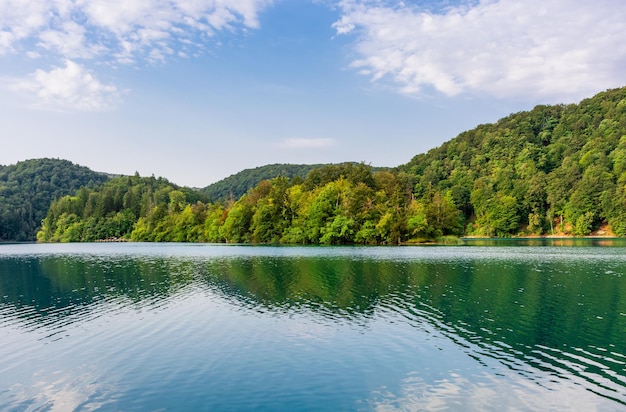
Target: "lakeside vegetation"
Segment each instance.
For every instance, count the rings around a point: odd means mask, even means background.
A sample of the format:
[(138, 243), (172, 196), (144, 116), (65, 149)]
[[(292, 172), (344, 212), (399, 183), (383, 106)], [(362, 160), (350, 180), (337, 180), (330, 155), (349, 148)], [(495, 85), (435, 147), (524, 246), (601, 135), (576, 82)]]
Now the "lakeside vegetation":
[(74, 194), (80, 187), (94, 187), (106, 181), (109, 177), (103, 173), (94, 172), (85, 167), (74, 164), (66, 160), (52, 159), (38, 159), (19, 162), (13, 165), (5, 166), (0, 165), (0, 241), (34, 241), (37, 232), (40, 228), (41, 222), (47, 213), (52, 201), (66, 195)]
[(531, 111), (511, 115), (493, 124), (483, 125), (461, 134), (456, 138), (429, 152), (415, 157), (399, 169), (416, 177), (417, 183), (414, 192), (418, 198), (433, 187), (450, 195), (455, 205), (463, 211), (466, 218), (465, 234), (488, 236), (535, 235), (558, 233), (580, 236), (587, 235), (605, 225), (614, 235), (626, 236), (626, 87), (603, 92), (576, 105), (537, 106)]
[[(340, 165), (329, 165), (311, 171), (304, 180), (281, 177), (263, 181), (237, 201), (207, 203), (201, 193), (174, 185), (164, 179), (144, 178), (137, 176), (112, 179), (96, 189), (83, 188), (74, 196), (66, 196), (52, 203), (38, 236), (39, 241), (90, 241), (106, 238), (125, 238), (135, 241), (297, 243), (396, 243), (404, 237), (402, 224), (410, 224), (412, 229), (418, 221), (404, 222), (406, 203), (412, 203), (410, 177), (403, 173), (373, 172), (368, 165), (347, 163)], [(460, 222), (454, 209), (454, 231), (460, 231)], [(409, 205), (409, 210), (417, 205)]]
[(320, 244), (391, 244), (427, 241), (439, 238), (452, 239), (456, 236), (494, 236), (501, 237), (554, 235), (585, 236), (598, 231), (626, 237), (626, 87), (603, 92), (578, 104), (539, 106), (530, 111), (513, 114), (493, 124), (480, 125), (394, 169), (375, 169), (367, 165), (351, 163), (313, 167), (304, 178), (296, 173), (292, 177), (277, 171), (278, 177), (261, 181), (240, 197), (222, 195), (217, 201), (206, 191), (179, 187), (162, 178), (122, 177), (109, 180), (103, 184), (82, 188), (73, 195), (61, 197), (52, 203), (37, 237), (39, 241), (90, 241), (109, 238), (120, 238), (137, 241), (230, 242)]

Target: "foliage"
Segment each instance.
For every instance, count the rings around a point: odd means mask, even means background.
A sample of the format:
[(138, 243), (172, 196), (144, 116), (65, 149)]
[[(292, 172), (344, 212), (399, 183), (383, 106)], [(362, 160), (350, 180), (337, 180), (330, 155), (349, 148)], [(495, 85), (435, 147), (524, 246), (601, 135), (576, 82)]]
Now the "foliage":
[(204, 194), (212, 201), (227, 201), (230, 199), (238, 199), (250, 190), (257, 186), (260, 182), (282, 176), (290, 179), (296, 177), (304, 178), (312, 170), (322, 165), (273, 164), (250, 169), (246, 169), (199, 190)]
[(430, 187), (450, 195), (466, 221), (471, 223), (466, 227), (466, 233), (489, 236), (509, 236), (522, 233), (549, 234), (561, 231), (566, 234), (587, 235), (607, 223), (615, 234), (624, 235), (626, 225), (626, 87), (603, 92), (576, 105), (538, 106), (528, 112), (513, 114), (493, 124), (481, 125), (426, 153), (414, 157), (410, 162), (399, 169), (415, 176), (417, 183), (414, 191), (418, 196)]
[(7, 166), (0, 166), (0, 241), (33, 241), (48, 210), (53, 200), (72, 193), (82, 187), (91, 187), (105, 182), (108, 178), (105, 174), (92, 171), (85, 167), (77, 165), (65, 160), (47, 159), (28, 160)]
[[(340, 176), (350, 174), (349, 180), (354, 179), (358, 180), (357, 174), (364, 171), (363, 164), (348, 162), (347, 163), (326, 165), (320, 164), (307, 165), (303, 164), (273, 164), (250, 169), (246, 169), (201, 189), (200, 192), (206, 195), (210, 201), (217, 202), (236, 200), (265, 180), (270, 180), (280, 176), (296, 182), (306, 178), (306, 189), (322, 184), (321, 179), (325, 179), (324, 183), (335, 180)], [(370, 169), (375, 171), (388, 169), (375, 167)]]
[[(127, 177), (112, 180), (96, 188), (83, 188), (74, 195), (61, 198), (52, 203), (38, 238), (43, 241), (85, 241), (114, 237), (144, 241), (226, 242), (234, 243), (367, 244), (395, 244), (439, 239), (449, 243), (464, 234), (505, 237), (526, 234), (562, 233), (583, 236), (607, 225), (616, 235), (626, 235), (626, 88), (604, 92), (577, 105), (539, 106), (528, 112), (513, 114), (493, 124), (479, 126), (393, 170), (373, 168), (360, 162), (313, 167), (304, 178), (281, 176), (256, 182), (242, 196), (212, 203), (202, 193), (173, 185), (163, 179)], [(260, 175), (241, 175), (247, 186)], [(275, 177), (279, 170), (270, 168)]]
[(199, 193), (187, 188), (181, 188), (162, 178), (143, 178), (137, 175), (111, 179), (96, 188), (83, 187), (73, 195), (67, 195), (53, 201), (37, 235), (38, 240), (48, 242), (66, 242), (93, 241), (114, 238), (126, 238), (145, 241), (202, 241), (203, 226), (206, 216), (205, 198)]

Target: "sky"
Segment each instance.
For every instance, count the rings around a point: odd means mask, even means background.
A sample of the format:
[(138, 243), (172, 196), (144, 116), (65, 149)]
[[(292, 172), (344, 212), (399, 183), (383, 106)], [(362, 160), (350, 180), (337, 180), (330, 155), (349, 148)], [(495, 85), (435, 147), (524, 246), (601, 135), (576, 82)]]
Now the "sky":
[(428, 0), (0, 0), (0, 164), (6, 165), (33, 158), (62, 158), (104, 173), (162, 176), (179, 185), (202, 187), (245, 169), (276, 163), (314, 164), (353, 161), (379, 166), (398, 166), (474, 127), (541, 104), (576, 103), (606, 89), (626, 86), (626, 3), (622, 0)]

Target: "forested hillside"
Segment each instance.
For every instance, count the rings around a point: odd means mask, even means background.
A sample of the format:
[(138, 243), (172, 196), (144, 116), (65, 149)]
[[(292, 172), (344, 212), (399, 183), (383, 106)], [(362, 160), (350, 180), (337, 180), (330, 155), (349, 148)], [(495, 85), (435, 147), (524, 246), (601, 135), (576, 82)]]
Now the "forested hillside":
[(0, 241), (22, 241), (35, 240), (35, 236), (40, 227), (41, 220), (45, 217), (51, 203), (55, 198), (74, 193), (81, 187), (88, 187), (101, 184), (108, 179), (105, 174), (92, 171), (88, 168), (76, 165), (66, 160), (50, 159), (36, 159), (19, 162), (14, 165), (0, 166)]
[[(236, 200), (265, 180), (271, 180), (278, 177), (285, 177), (291, 180), (294, 184), (299, 182), (315, 169), (321, 169), (327, 166), (331, 168), (325, 168), (326, 172), (330, 170), (336, 171), (341, 170), (344, 165), (351, 164), (355, 165), (358, 163), (350, 162), (339, 164), (315, 164), (311, 165), (301, 164), (275, 164), (263, 166), (252, 169), (246, 169), (199, 190), (204, 194), (213, 202)], [(373, 172), (386, 170), (388, 171), (392, 168), (378, 167), (372, 167)], [(339, 179), (339, 174), (334, 177)]]
[(296, 177), (304, 178), (312, 170), (323, 165), (272, 164), (251, 169), (246, 169), (210, 185), (200, 190), (203, 193), (212, 201), (225, 201), (231, 199), (238, 199), (250, 190), (258, 185), (262, 180), (269, 180), (278, 177), (285, 177), (290, 179)]
[(616, 235), (626, 236), (626, 87), (601, 93), (576, 105), (538, 106), (531, 111), (511, 115), (493, 124), (483, 125), (463, 133), (456, 138), (429, 152), (415, 157), (400, 169), (416, 177), (415, 196), (420, 199), (433, 190), (445, 193), (463, 213), (467, 225), (465, 233), (490, 236), (505, 236), (521, 233), (530, 234), (561, 233), (585, 236), (606, 223)]
[[(65, 196), (53, 202), (43, 222), (42, 228), (37, 237), (39, 241), (58, 242), (75, 242), (128, 237), (140, 220), (146, 223), (150, 232), (169, 231), (172, 226), (166, 217), (173, 214), (177, 214), (197, 203), (202, 205), (206, 198), (200, 193), (188, 188), (182, 188), (162, 178), (147, 177), (143, 178), (136, 174), (112, 179), (95, 188), (82, 187), (74, 196)], [(155, 236), (154, 241), (168, 240), (185, 241), (187, 237), (175, 238), (167, 238)]]
[[(76, 195), (63, 198), (52, 205), (38, 238), (43, 241), (72, 241), (100, 239), (112, 236), (141, 241), (178, 241), (337, 244), (345, 243), (392, 244), (462, 235), (501, 236), (561, 234), (583, 236), (598, 230), (626, 237), (626, 87), (601, 93), (576, 105), (537, 106), (532, 110), (511, 115), (493, 124), (479, 126), (391, 171), (374, 169), (367, 165), (350, 163), (312, 168), (304, 179), (281, 177), (262, 181), (239, 198), (210, 203), (198, 193), (172, 186), (152, 187), (139, 177), (113, 180), (96, 189), (84, 189)], [(88, 205), (107, 204), (115, 198), (115, 207), (93, 207)], [(134, 186), (147, 186), (140, 190)]]

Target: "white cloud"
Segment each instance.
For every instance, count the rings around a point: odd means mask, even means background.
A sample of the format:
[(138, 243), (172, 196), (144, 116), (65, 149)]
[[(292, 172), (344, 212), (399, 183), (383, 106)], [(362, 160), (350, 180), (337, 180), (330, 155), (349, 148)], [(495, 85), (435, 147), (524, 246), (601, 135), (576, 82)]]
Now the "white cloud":
[[(232, 32), (259, 27), (258, 15), (261, 10), (271, 4), (273, 0), (24, 0), (0, 0), (0, 56), (20, 53), (32, 59), (56, 59), (70, 62), (65, 69), (56, 69), (46, 72), (40, 69), (25, 83), (38, 84), (38, 87), (21, 87), (21, 90), (35, 90), (47, 106), (54, 102), (63, 103), (64, 108), (73, 107), (101, 109), (110, 106), (112, 96), (120, 96), (113, 86), (102, 85), (90, 74), (83, 69), (80, 75), (81, 82), (73, 87), (59, 78), (77, 75), (77, 67), (71, 62), (79, 58), (85, 65), (97, 61), (99, 67), (113, 66), (141, 62), (163, 62), (171, 58), (192, 55), (204, 49), (205, 43), (219, 31)], [(81, 97), (75, 93), (88, 93)]]
[(57, 108), (87, 111), (98, 111), (107, 110), (116, 105), (123, 93), (115, 86), (101, 83), (98, 79), (82, 66), (68, 59), (64, 68), (55, 68), (47, 72), (43, 70), (38, 70), (26, 79), (11, 81), (10, 88), (16, 91), (31, 93), (38, 97), (37, 107)]
[(328, 138), (288, 138), (279, 143), (278, 147), (286, 149), (311, 149), (324, 148), (331, 147), (335, 145), (335, 140)]
[(198, 36), (213, 36), (216, 31), (258, 27), (258, 13), (274, 0), (49, 0), (0, 0), (0, 53), (12, 52), (23, 40), (36, 40), (38, 47), (54, 51), (64, 58), (73, 58), (79, 50), (81, 58), (87, 52), (107, 57), (118, 56), (125, 63), (129, 55), (134, 58), (149, 56), (157, 51), (161, 52), (176, 45), (189, 44), (189, 40)]
[(99, 48), (93, 45), (88, 45), (85, 35), (86, 30), (83, 26), (71, 21), (63, 23), (58, 29), (48, 29), (41, 32), (38, 37), (39, 41), (38, 46), (48, 51), (52, 51), (67, 58), (89, 58), (99, 53)]
[(356, 34), (354, 47), (358, 58), (350, 65), (375, 81), (390, 79), (403, 93), (420, 96), (433, 90), (452, 97), (463, 93), (485, 94), (501, 98), (521, 98), (536, 97), (557, 101), (572, 101), (607, 88), (623, 86), (626, 82), (626, 4), (621, 0), (600, 0), (592, 2), (585, 0), (487, 0), (450, 7), (434, 12), (401, 3), (394, 5), (377, 1), (346, 0), (341, 2), (342, 16), (333, 26), (338, 34)]
[(34, 0), (30, 1), (12, 0), (0, 0), (0, 55), (12, 51), (15, 43), (28, 37), (33, 33), (46, 26), (48, 7), (45, 0)]

